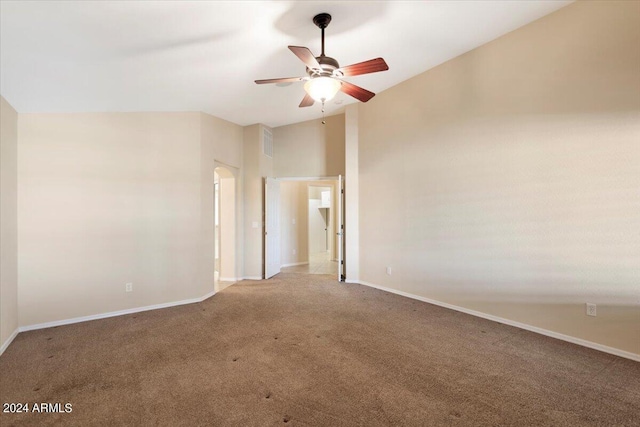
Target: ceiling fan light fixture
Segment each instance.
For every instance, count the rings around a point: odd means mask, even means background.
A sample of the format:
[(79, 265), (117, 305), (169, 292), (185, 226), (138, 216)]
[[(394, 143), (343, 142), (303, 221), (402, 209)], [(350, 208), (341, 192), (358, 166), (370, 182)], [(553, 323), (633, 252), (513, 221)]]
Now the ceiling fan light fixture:
[(320, 13), (313, 18), (313, 23), (321, 29), (321, 40), (322, 48), (320, 56), (315, 56), (307, 47), (288, 45), (289, 50), (301, 60), (306, 66), (306, 76), (256, 80), (255, 84), (267, 84), (274, 83), (278, 85), (291, 82), (306, 81), (304, 88), (306, 93), (299, 105), (300, 108), (313, 106), (315, 102), (321, 102), (323, 114), (325, 103), (333, 99), (337, 92), (340, 91), (362, 102), (367, 102), (376, 94), (347, 81), (342, 78), (384, 71), (390, 69), (383, 58), (377, 58), (341, 67), (337, 60), (325, 55), (325, 29), (331, 21), (331, 16), (327, 13)]
[(313, 78), (305, 83), (304, 88), (305, 90), (315, 101), (323, 103), (332, 99), (340, 89), (341, 85), (340, 81), (336, 79), (328, 77), (321, 76), (319, 77)]

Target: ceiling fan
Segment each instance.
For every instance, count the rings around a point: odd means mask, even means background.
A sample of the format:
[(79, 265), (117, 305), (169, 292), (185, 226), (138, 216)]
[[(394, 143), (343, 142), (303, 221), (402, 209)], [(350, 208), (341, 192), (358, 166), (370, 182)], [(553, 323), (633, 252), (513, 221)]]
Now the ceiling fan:
[(256, 80), (257, 84), (281, 83), (306, 81), (304, 88), (306, 93), (299, 107), (308, 107), (313, 105), (315, 101), (323, 103), (333, 98), (337, 92), (341, 91), (363, 102), (369, 101), (376, 94), (344, 80), (342, 78), (389, 70), (383, 58), (377, 58), (343, 67), (333, 58), (325, 55), (324, 31), (331, 21), (331, 15), (327, 13), (320, 13), (313, 18), (313, 23), (321, 29), (322, 39), (322, 50), (320, 56), (315, 57), (307, 47), (293, 46), (287, 46), (306, 66), (307, 76), (297, 77)]

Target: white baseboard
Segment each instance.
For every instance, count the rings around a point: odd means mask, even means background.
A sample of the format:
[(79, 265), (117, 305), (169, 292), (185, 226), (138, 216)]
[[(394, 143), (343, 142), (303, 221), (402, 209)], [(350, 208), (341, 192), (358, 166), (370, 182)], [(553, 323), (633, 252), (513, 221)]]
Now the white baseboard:
[(245, 276), (247, 277), (243, 277), (243, 280), (263, 280), (262, 276)]
[(18, 334), (20, 332), (18, 327), (17, 327), (5, 342), (4, 342), (0, 348), (0, 354), (1, 356)]
[(236, 278), (219, 278), (218, 281), (223, 282), (236, 282), (242, 279)]
[(640, 354), (629, 352), (575, 337), (548, 330), (523, 323), (507, 319), (481, 312), (450, 304), (409, 293), (377, 285), (364, 281), (349, 281), (346, 283), (356, 283), (424, 302), (447, 308), (489, 320), (501, 323), (540, 334), (586, 347), (632, 360), (640, 362)]
[(281, 268), (291, 267), (293, 266), (306, 265), (310, 264), (307, 262), (298, 262), (296, 263), (290, 263), (281, 265)]
[(89, 321), (124, 315), (146, 311), (182, 305), (201, 302), (209, 298), (215, 294), (215, 291), (211, 291), (202, 297), (153, 305), (140, 307), (135, 308), (80, 317), (31, 325), (19, 327), (18, 331), (22, 332), (53, 327)]

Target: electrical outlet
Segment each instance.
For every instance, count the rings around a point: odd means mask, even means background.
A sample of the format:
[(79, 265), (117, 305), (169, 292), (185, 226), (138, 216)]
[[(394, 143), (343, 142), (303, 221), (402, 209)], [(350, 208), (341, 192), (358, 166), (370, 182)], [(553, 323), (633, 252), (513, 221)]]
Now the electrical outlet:
[(133, 290), (133, 284), (131, 283), (126, 283), (125, 286), (125, 292), (132, 292)]
[(591, 316), (597, 316), (596, 308), (596, 304), (588, 303), (586, 303), (586, 315)]
[(294, 217), (292, 220), (292, 224), (295, 225), (296, 224), (296, 220)]
[(392, 274), (392, 270), (390, 266), (387, 266), (386, 269), (386, 273), (387, 275), (391, 275)]
[(297, 252), (296, 249), (293, 249), (292, 252), (293, 255), (296, 255)]

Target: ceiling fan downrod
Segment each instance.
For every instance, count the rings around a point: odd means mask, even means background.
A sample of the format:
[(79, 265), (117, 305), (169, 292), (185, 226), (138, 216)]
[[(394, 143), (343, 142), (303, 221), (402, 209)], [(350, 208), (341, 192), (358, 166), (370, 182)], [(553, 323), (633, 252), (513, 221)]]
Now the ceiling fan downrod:
[(326, 13), (321, 13), (313, 17), (313, 23), (321, 29), (321, 56), (325, 56), (325, 33), (324, 31), (331, 21), (332, 18), (330, 14)]

